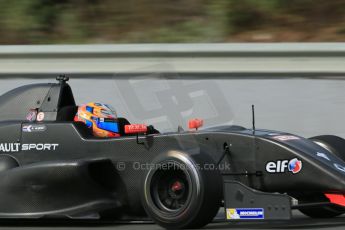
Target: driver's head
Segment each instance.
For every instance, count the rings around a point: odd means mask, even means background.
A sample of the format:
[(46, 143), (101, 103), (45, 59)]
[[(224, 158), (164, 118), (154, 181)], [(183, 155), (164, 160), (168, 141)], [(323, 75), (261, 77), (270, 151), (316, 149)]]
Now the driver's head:
[(81, 122), (85, 123), (88, 128), (92, 129), (94, 136), (101, 137), (116, 137), (120, 136), (119, 134), (119, 130), (117, 116), (115, 110), (110, 106), (106, 104), (98, 103), (92, 103), (94, 102), (79, 106), (78, 111), (73, 121)]

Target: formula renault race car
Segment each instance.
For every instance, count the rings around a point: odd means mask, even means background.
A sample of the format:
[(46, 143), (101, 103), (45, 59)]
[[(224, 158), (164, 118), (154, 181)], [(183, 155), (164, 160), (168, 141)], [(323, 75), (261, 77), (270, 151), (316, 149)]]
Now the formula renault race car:
[(224, 126), (201, 129), (202, 120), (190, 120), (190, 131), (179, 130), (171, 133), (160, 133), (151, 126), (140, 124), (131, 124), (124, 118), (118, 118), (121, 136), (114, 138), (101, 138), (93, 136), (89, 128), (83, 123), (74, 121), (77, 108), (71, 88), (67, 83), (68, 77), (58, 77), (59, 83), (25, 85), (0, 96), (0, 218), (11, 219), (107, 219), (126, 221), (151, 219), (156, 223), (168, 229), (185, 228), (199, 228), (211, 222), (222, 207), (225, 211), (224, 221), (286, 220), (291, 218), (291, 209), (296, 209), (313, 218), (334, 217), (345, 213), (345, 140), (339, 137), (327, 135), (308, 139), (295, 135), (282, 132), (244, 128), (239, 126)]

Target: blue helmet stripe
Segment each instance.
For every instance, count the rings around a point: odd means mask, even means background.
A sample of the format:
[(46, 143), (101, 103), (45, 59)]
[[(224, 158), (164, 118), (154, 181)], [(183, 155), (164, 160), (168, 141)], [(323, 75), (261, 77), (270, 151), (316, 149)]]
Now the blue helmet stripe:
[(97, 124), (98, 128), (108, 131), (116, 133), (120, 132), (119, 131), (118, 123), (116, 122), (108, 122), (104, 121), (106, 122), (98, 122)]

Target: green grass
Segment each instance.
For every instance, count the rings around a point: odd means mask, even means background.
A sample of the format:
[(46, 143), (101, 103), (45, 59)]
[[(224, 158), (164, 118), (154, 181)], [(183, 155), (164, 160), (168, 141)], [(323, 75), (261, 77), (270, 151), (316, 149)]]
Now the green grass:
[(279, 33), (291, 33), (298, 32), (313, 40), (321, 39), (322, 30), (335, 27), (328, 39), (340, 41), (344, 36), (344, 30), (345, 0), (334, 0), (330, 1), (318, 0), (173, 0), (130, 0), (124, 1), (102, 0), (0, 0), (0, 44), (37, 44), (60, 43), (129, 43), (134, 42), (139, 43), (160, 42), (164, 43), (177, 42), (225, 42), (229, 40), (236, 41), (241, 41), (242, 37), (254, 31), (269, 32), (273, 29)]

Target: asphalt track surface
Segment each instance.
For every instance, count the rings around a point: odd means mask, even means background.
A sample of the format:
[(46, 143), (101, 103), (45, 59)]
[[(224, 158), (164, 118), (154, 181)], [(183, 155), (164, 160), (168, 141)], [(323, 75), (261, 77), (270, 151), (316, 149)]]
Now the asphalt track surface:
[[(41, 222), (31, 221), (4, 221), (0, 222), (0, 230), (7, 229), (15, 230), (19, 229), (23, 230), (48, 230), (52, 229), (59, 230), (78, 230), (82, 229), (103, 230), (109, 230), (111, 229), (116, 230), (159, 230), (163, 228), (150, 222), (144, 223), (133, 223), (129, 224), (110, 222), (99, 222), (91, 221), (87, 222), (75, 221), (50, 221), (46, 220)], [(264, 222), (253, 221), (249, 222), (231, 223), (219, 222), (210, 224), (202, 229), (229, 229), (233, 230), (242, 229), (312, 229), (318, 230), (345, 229), (345, 215), (336, 218), (328, 219), (313, 219), (306, 217), (297, 211), (293, 211), (294, 216), (292, 220), (288, 221)]]

